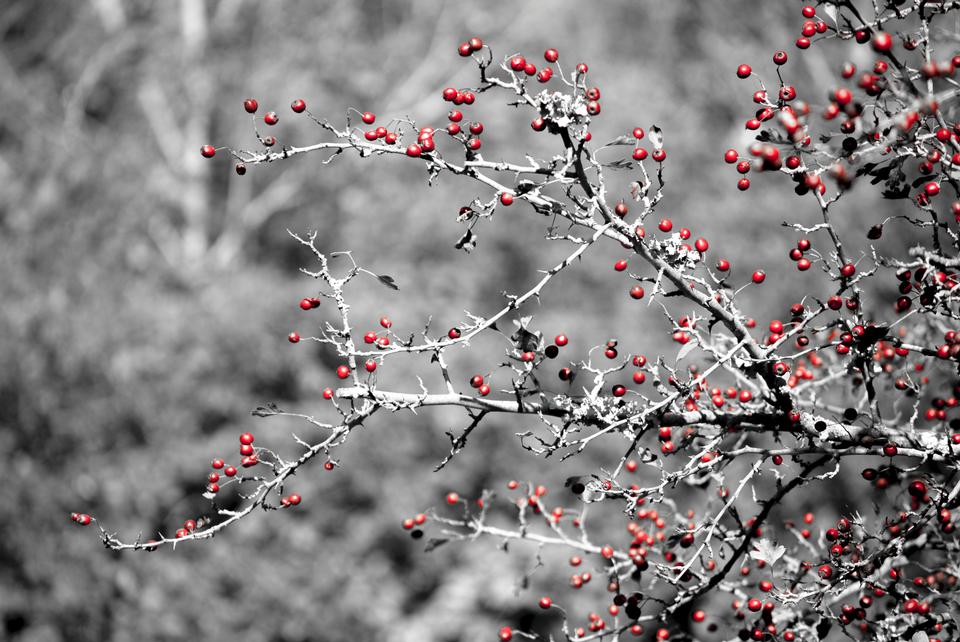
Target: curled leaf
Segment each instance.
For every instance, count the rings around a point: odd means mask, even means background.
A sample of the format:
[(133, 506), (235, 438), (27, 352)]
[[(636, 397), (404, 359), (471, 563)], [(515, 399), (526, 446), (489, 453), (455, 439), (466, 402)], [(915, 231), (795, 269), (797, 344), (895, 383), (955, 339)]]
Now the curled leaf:
[(377, 277), (380, 282), (391, 289), (395, 290), (399, 290), (399, 287), (397, 286), (393, 277), (386, 275), (378, 275)]
[(654, 125), (648, 130), (648, 138), (656, 150), (662, 149), (663, 145), (663, 137), (662, 130), (658, 126)]

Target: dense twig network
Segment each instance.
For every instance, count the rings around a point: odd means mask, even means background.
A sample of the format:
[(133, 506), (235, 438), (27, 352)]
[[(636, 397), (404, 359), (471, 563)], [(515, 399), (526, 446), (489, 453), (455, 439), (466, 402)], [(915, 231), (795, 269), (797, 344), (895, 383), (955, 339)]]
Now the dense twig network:
[[(830, 38), (873, 49), (877, 59), (867, 72), (846, 63), (819, 121), (784, 77), (789, 54), (776, 51), (777, 84), (765, 83), (744, 63), (736, 75), (759, 84), (753, 98), (759, 109), (745, 125), (758, 136), (746, 155), (728, 149), (723, 157), (742, 175), (736, 186), (746, 192), (752, 173), (791, 183), (796, 195), (816, 200), (822, 217), (815, 224), (787, 221), (784, 228), (800, 237), (790, 255), (799, 273), (820, 269), (832, 285), (828, 292), (809, 292), (763, 332), (740, 305), (745, 289), (765, 287), (760, 267), (743, 284), (708, 241), (656, 214), (665, 191), (666, 139), (657, 126), (637, 127), (603, 145), (591, 140), (602, 103), (583, 63), (565, 70), (555, 49), (546, 50), (542, 68), (517, 53), (500, 60), (478, 37), (461, 44), (458, 52), (480, 68), (476, 87), (443, 90), (451, 109), (445, 130), (421, 127), (405, 116), (376, 127), (377, 115), (351, 110), (341, 128), (295, 101), (291, 111), (311, 118), (328, 138), (303, 147), (280, 146), (274, 137), (257, 132), (260, 150), (202, 147), (206, 158), (226, 150), (236, 161), (236, 172), (317, 151), (328, 163), (350, 151), (365, 159), (393, 153), (423, 166), (430, 182), (444, 173), (460, 177), (477, 195), (458, 212), (464, 231), (456, 247), (478, 252), (480, 225), (494, 225), (507, 207), (546, 218), (546, 239), (570, 247), (564, 259), (547, 267), (532, 287), (451, 328), (400, 336), (384, 316), (381, 331), (359, 335), (351, 311), (351, 286), (360, 278), (397, 288), (393, 278), (364, 267), (351, 253), (324, 254), (314, 234), (290, 233), (316, 260), (304, 273), (319, 283), (318, 295), (301, 301), (303, 310), (335, 308), (316, 336), (289, 335), (289, 342), (315, 341), (338, 357), (341, 386), (324, 389), (331, 419), (291, 413), (274, 406), (256, 409), (259, 416), (295, 416), (310, 425), (311, 435), (295, 437), (303, 453), (289, 461), (243, 434), (238, 466), (216, 459), (207, 481), (212, 516), (187, 522), (176, 533), (127, 541), (101, 527), (108, 548), (147, 550), (209, 538), (258, 509), (290, 508), (302, 500), (285, 489), (293, 474), (312, 459), (334, 469), (336, 449), (375, 414), (454, 406), (466, 412), (464, 428), (450, 432), (450, 452), (438, 467), (453, 465), (475, 429), (490, 415), (528, 415), (536, 426), (518, 434), (523, 447), (538, 456), (572, 457), (602, 440), (622, 440), (622, 456), (600, 471), (569, 480), (571, 508), (548, 504), (546, 487), (510, 481), (506, 509), (488, 492), (473, 502), (451, 493), (445, 507), (404, 520), (403, 527), (418, 537), (430, 526), (429, 548), (451, 540), (517, 540), (571, 551), (572, 587), (584, 588), (593, 575), (578, 568), (590, 557), (610, 592), (601, 614), (579, 624), (548, 596), (538, 606), (563, 613), (562, 635), (571, 640), (612, 639), (651, 632), (658, 638), (822, 639), (839, 630), (852, 637), (883, 640), (956, 637), (958, 550), (953, 512), (960, 501), (960, 427), (946, 415), (955, 406), (960, 337), (952, 328), (960, 315), (954, 270), (960, 264), (959, 199), (942, 208), (943, 189), (960, 196), (960, 125), (955, 124), (959, 58), (942, 53), (958, 43), (954, 2), (878, 1), (865, 13), (848, 0), (804, 7), (798, 50)], [(590, 250), (627, 252), (612, 267), (632, 279), (626, 295), (668, 316), (677, 357), (620, 354), (629, 338), (599, 344), (558, 371), (550, 364), (576, 347), (565, 335), (547, 338), (529, 311)], [(912, 229), (927, 242), (896, 253), (852, 255), (830, 216), (853, 182), (868, 182), (903, 204), (903, 215), (866, 225), (866, 238), (876, 242), (888, 227)], [(464, 114), (474, 102), (498, 93), (532, 116), (531, 128), (557, 141), (553, 157), (506, 161), (486, 160), (482, 150), (483, 125)], [(847, 465), (882, 492), (876, 503), (815, 532), (812, 512), (795, 522), (772, 517), (784, 498), (805, 488), (816, 494)], [(375, 372), (399, 359), (425, 359), (442, 374), (442, 389), (389, 390), (378, 387)], [(511, 346), (494, 374), (456, 375), (456, 354), (487, 332), (505, 335)], [(587, 525), (590, 506), (601, 501), (620, 503), (628, 537), (619, 544), (595, 541)], [(862, 284), (890, 276), (898, 289), (893, 299), (867, 295)], [(612, 194), (604, 175), (611, 171), (633, 173), (629, 194)], [(675, 499), (680, 488), (704, 488), (703, 500), (688, 508)], [(550, 633), (503, 626), (498, 636), (546, 639)], [(217, 499), (235, 488), (243, 495), (237, 509), (218, 508)], [(280, 117), (270, 111), (254, 124), (276, 125)], [(566, 392), (556, 392), (545, 382), (559, 376)], [(733, 607), (718, 608), (717, 593), (729, 595)], [(260, 106), (250, 98), (245, 111), (256, 115)], [(77, 523), (90, 524), (92, 517), (75, 513)]]

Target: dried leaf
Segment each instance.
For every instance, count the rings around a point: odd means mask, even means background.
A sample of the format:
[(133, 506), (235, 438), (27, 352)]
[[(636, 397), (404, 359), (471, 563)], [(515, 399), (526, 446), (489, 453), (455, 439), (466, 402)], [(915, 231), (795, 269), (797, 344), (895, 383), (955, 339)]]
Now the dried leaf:
[(430, 552), (443, 545), (448, 543), (449, 539), (445, 538), (432, 538), (425, 544), (424, 552)]
[(399, 290), (399, 287), (397, 286), (393, 277), (386, 275), (378, 275), (377, 277), (380, 282), (391, 289), (395, 290)]
[(658, 126), (654, 125), (648, 130), (648, 138), (656, 150), (662, 149), (663, 145), (663, 137), (662, 130)]
[(688, 355), (698, 344), (694, 341), (690, 341), (683, 345), (678, 352), (676, 360), (678, 362)]
[(755, 550), (750, 552), (750, 556), (754, 559), (763, 561), (772, 566), (785, 554), (786, 548), (762, 537), (754, 542)]

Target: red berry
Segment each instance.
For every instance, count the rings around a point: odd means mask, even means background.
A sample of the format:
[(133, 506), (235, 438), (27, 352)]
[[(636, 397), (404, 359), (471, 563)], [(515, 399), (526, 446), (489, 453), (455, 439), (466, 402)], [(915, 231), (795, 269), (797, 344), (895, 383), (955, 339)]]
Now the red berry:
[(542, 597), (539, 601), (539, 605), (541, 609), (548, 609), (552, 606), (552, 602), (551, 598), (547, 597)]
[(505, 192), (500, 194), (500, 202), (505, 206), (510, 206), (514, 202), (514, 198), (512, 194)]
[(545, 51), (544, 57), (547, 62), (554, 63), (558, 61), (559, 55), (557, 50), (550, 48)]
[(275, 112), (271, 111), (265, 114), (264, 118), (264, 122), (268, 125), (272, 126), (278, 123), (279, 119), (278, 115)]
[(753, 282), (757, 284), (763, 283), (765, 279), (765, 274), (762, 270), (758, 270), (753, 273), (752, 278)]
[(306, 103), (301, 99), (295, 99), (291, 104), (291, 109), (296, 113), (302, 113), (306, 108)]
[(205, 158), (210, 158), (214, 157), (216, 153), (216, 149), (211, 145), (205, 145), (201, 147), (201, 155)]
[(742, 79), (746, 78), (750, 76), (752, 72), (752, 68), (746, 64), (741, 64), (737, 69), (737, 76)]
[(645, 294), (644, 290), (641, 286), (637, 285), (630, 288), (630, 296), (634, 299), (638, 300), (643, 298)]
[(337, 367), (336, 373), (339, 379), (347, 379), (350, 375), (350, 370), (349, 366), (345, 365), (341, 365)]
[(246, 111), (251, 114), (255, 113), (258, 109), (258, 101), (252, 98), (247, 98), (243, 104)]
[(415, 144), (411, 144), (406, 148), (406, 152), (407, 156), (415, 158), (420, 157), (422, 153), (420, 146)]
[(362, 122), (369, 125), (374, 123), (376, 119), (375, 113), (368, 112), (364, 112), (361, 116)]
[(313, 305), (312, 300), (308, 298), (305, 298), (300, 300), (299, 307), (303, 310), (308, 310), (313, 309)]
[(245, 445), (249, 445), (253, 444), (255, 440), (253, 435), (249, 432), (245, 432), (240, 435), (239, 440), (241, 444)]
[(785, 64), (788, 58), (786, 51), (780, 50), (775, 52), (773, 56), (773, 62), (779, 66)]
[(887, 33), (882, 31), (875, 34), (872, 41), (872, 46), (875, 51), (883, 53), (889, 52), (892, 48), (893, 42), (892, 37)]
[(365, 363), (365, 369), (371, 373), (375, 371), (377, 367), (377, 362), (373, 359), (368, 359)]
[(287, 338), (290, 343), (298, 343), (300, 340), (300, 335), (296, 332), (294, 331), (289, 334)]

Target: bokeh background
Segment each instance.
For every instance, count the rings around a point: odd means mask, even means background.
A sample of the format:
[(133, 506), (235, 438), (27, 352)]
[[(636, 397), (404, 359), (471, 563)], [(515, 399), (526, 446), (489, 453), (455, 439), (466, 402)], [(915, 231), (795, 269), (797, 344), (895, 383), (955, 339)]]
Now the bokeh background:
[[(502, 623), (540, 627), (536, 588), (517, 597), (513, 588), (534, 562), (530, 548), (504, 555), (492, 542), (442, 547), (428, 555), (398, 527), (401, 519), (439, 502), (448, 489), (470, 496), (512, 478), (553, 483), (610, 461), (615, 450), (602, 448), (566, 464), (538, 459), (521, 448), (513, 434), (531, 425), (512, 416), (489, 420), (453, 466), (433, 474), (448, 445), (443, 431), (465, 425), (464, 415), (452, 411), (376, 417), (340, 451), (342, 467), (327, 473), (318, 466), (295, 479), (306, 502), (296, 511), (256, 516), (213, 541), (150, 554), (113, 555), (66, 518), (71, 511), (88, 511), (125, 537), (174, 528), (205, 509), (199, 495), (210, 458), (234, 452), (238, 432), (253, 429), (259, 442), (290, 450), (292, 431), (307, 429), (291, 420), (253, 418), (249, 411), (266, 402), (322, 415), (321, 388), (332, 383), (335, 359), (311, 343), (287, 344), (289, 330), (311, 335), (325, 312), (302, 313), (296, 303), (316, 286), (297, 271), (311, 259), (285, 232), (317, 230), (323, 250), (352, 249), (362, 265), (397, 278), (399, 293), (369, 282), (352, 292), (358, 330), (376, 329), (376, 319), (388, 313), (401, 331), (417, 331), (431, 314), (440, 330), (457, 322), (465, 308), (480, 315), (496, 310), (502, 290), (518, 292), (560, 255), (543, 239), (545, 221), (520, 205), (480, 228), (479, 248), (469, 255), (455, 249), (458, 208), (479, 194), (475, 185), (445, 177), (429, 188), (419, 164), (400, 158), (362, 160), (348, 153), (327, 167), (310, 155), (235, 175), (225, 153), (206, 161), (197, 152), (202, 143), (256, 148), (242, 100), (250, 95), (282, 115), (276, 133), (282, 145), (317, 141), (318, 129), (288, 110), (291, 99), (304, 98), (312, 111), (341, 123), (347, 106), (443, 126), (447, 105), (438, 98), (442, 87), (472, 85), (476, 68), (456, 55), (457, 43), (477, 34), (500, 55), (523, 51), (536, 61), (547, 46), (559, 48), (562, 62), (587, 61), (605, 109), (592, 129), (598, 140), (612, 139), (638, 125), (663, 127), (669, 156), (662, 213), (708, 237), (744, 281), (757, 266), (768, 270), (768, 288), (745, 303), (762, 321), (782, 312), (796, 294), (786, 253), (794, 239), (780, 224), (786, 218), (814, 222), (816, 207), (776, 176), (758, 180), (746, 195), (736, 191), (736, 173), (720, 159), (726, 147), (745, 147), (755, 85), (736, 80), (734, 68), (743, 61), (773, 79), (772, 51), (789, 49), (789, 78), (812, 104), (822, 103), (840, 57), (827, 62), (832, 45), (796, 55), (792, 44), (801, 23), (799, 2), (663, 2), (636, 0), (514, 2), (415, 0), (266, 1), (6, 0), (0, 7), (0, 435), (0, 638), (23, 641), (172, 639), (331, 640), (491, 640)], [(533, 312), (538, 330), (571, 335), (574, 353), (616, 336), (626, 351), (673, 352), (665, 319), (655, 306), (636, 305), (610, 267), (620, 248), (605, 245), (550, 289)], [(529, 131), (529, 113), (518, 113), (494, 93), (483, 96), (471, 113), (484, 119), (486, 158), (522, 159), (522, 149), (549, 155), (557, 142)], [(840, 228), (856, 230), (899, 204), (878, 203), (864, 189), (855, 204), (837, 210)], [(496, 367), (504, 346), (495, 342), (455, 355), (454, 373), (461, 377)], [(416, 367), (399, 364), (381, 375), (384, 387), (414, 391)], [(536, 572), (533, 586), (564, 585), (563, 563)], [(820, 496), (793, 506), (802, 510), (842, 499)], [(623, 193), (628, 176), (611, 184)]]

